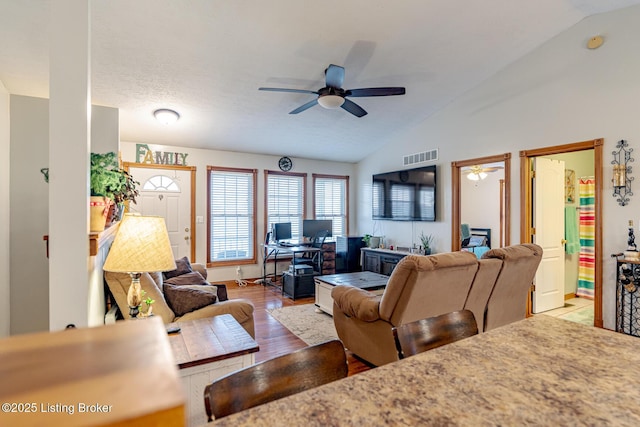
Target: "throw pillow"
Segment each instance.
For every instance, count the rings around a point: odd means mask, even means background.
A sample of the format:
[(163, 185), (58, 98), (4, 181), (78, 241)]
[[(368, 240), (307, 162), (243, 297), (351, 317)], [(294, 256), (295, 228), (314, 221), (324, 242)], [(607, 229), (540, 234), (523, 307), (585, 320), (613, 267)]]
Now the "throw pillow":
[(193, 271), (190, 263), (188, 258), (186, 256), (182, 258), (177, 260), (176, 261), (176, 269), (171, 271), (163, 272), (163, 276), (165, 280), (173, 277), (182, 275)]
[(217, 286), (209, 284), (205, 285), (181, 285), (184, 287), (191, 289), (199, 290), (205, 292), (209, 292), (215, 294), (217, 299)]
[(173, 277), (165, 279), (164, 283), (175, 285), (209, 285), (209, 282), (206, 281), (200, 273), (196, 271), (193, 271), (188, 273)]
[(164, 283), (163, 285), (164, 295), (167, 302), (174, 312), (176, 316), (180, 316), (211, 304), (215, 303), (217, 299), (217, 294), (196, 289), (192, 289), (187, 286), (175, 285)]

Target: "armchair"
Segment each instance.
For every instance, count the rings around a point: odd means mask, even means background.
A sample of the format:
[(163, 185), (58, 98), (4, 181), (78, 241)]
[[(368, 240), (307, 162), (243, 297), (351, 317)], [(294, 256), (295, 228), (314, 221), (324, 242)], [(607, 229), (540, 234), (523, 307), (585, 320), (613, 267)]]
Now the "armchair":
[(397, 265), (390, 277), (384, 292), (380, 297), (367, 291), (354, 287), (341, 285), (334, 288), (331, 294), (334, 301), (333, 313), (335, 326), (339, 337), (347, 348), (361, 358), (374, 365), (381, 365), (398, 360), (398, 355), (392, 330), (395, 326), (446, 313), (463, 309), (478, 268), (478, 261), (474, 254), (467, 252), (456, 252), (424, 256), (410, 255), (403, 258)]
[[(224, 314), (231, 314), (238, 322), (251, 336), (255, 338), (254, 313), (254, 305), (247, 299), (228, 299), (225, 284), (210, 285), (206, 280), (207, 276), (207, 271), (204, 265), (197, 263), (191, 264), (185, 259), (177, 260), (177, 264), (185, 266), (184, 274), (178, 275), (171, 278), (165, 278), (162, 273), (143, 273), (140, 278), (141, 288), (145, 291), (147, 296), (155, 300), (153, 304), (153, 313), (161, 318), (165, 324), (214, 316)], [(127, 293), (130, 283), (130, 276), (125, 273), (105, 272), (104, 276), (112, 296), (121, 314), (125, 319), (130, 317), (127, 300)], [(198, 298), (198, 292), (186, 292), (187, 288), (193, 288), (197, 289), (210, 288), (215, 289), (215, 297), (206, 294), (211, 292), (205, 290), (203, 302), (193, 301), (193, 297)], [(191, 277), (200, 275), (195, 281), (206, 285), (194, 284), (188, 284), (193, 283)], [(186, 288), (181, 292), (175, 293), (176, 288)], [(171, 297), (167, 293), (170, 288), (172, 290)], [(178, 283), (172, 287), (169, 282)], [(169, 303), (173, 301), (173, 306)]]

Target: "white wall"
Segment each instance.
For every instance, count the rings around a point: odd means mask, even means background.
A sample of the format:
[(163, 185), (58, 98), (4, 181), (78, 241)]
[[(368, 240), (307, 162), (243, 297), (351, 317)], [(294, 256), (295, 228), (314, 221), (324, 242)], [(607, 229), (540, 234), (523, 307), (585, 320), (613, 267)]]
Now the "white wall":
[[(450, 162), (465, 159), (511, 152), (513, 159), (519, 159), (519, 150), (553, 146), (604, 137), (604, 165), (609, 166), (610, 154), (618, 140), (627, 139), (637, 154), (640, 141), (637, 105), (640, 98), (640, 57), (635, 48), (640, 37), (640, 6), (586, 19), (489, 79), (413, 129), (397, 136), (394, 142), (361, 162), (358, 169), (358, 232), (370, 232), (374, 226), (370, 213), (371, 174), (400, 168), (400, 155), (417, 152), (432, 148), (439, 148), (438, 173), (438, 223), (399, 224), (385, 221), (378, 225), (386, 235), (406, 239), (415, 238), (421, 228), (438, 235), (437, 251), (450, 247), (451, 200), (450, 190)], [(626, 242), (626, 227), (629, 219), (634, 219), (636, 224), (640, 223), (640, 199), (636, 195), (626, 207), (619, 206), (611, 195), (611, 168), (605, 166), (603, 199), (604, 230), (603, 253), (604, 264), (603, 305), (605, 327), (614, 329), (615, 307), (615, 264), (607, 255), (624, 249)], [(512, 243), (518, 243), (519, 229), (520, 170), (518, 161), (512, 163), (512, 190), (511, 229)], [(586, 41), (596, 33), (604, 35), (605, 43), (598, 51), (585, 49)]]
[(10, 104), (10, 97), (1, 80), (0, 82), (0, 337), (8, 336), (10, 332), (10, 213), (10, 118), (9, 114)]
[[(279, 170), (278, 161), (281, 156), (276, 156), (187, 148), (174, 146), (158, 145), (149, 144), (149, 148), (153, 151), (188, 153), (187, 160), (187, 166), (196, 166), (196, 215), (205, 217), (205, 223), (196, 224), (196, 262), (206, 263), (206, 255), (207, 187), (206, 179), (207, 173), (207, 166), (218, 166), (257, 169), (257, 200), (258, 242), (262, 242), (265, 233), (264, 218), (264, 170)], [(312, 202), (313, 186), (312, 173), (347, 176), (354, 176), (355, 170), (355, 164), (348, 163), (329, 162), (296, 158), (292, 158), (293, 164), (292, 172), (307, 173), (307, 185), (306, 192), (307, 196), (306, 217), (313, 218), (313, 206)], [(218, 267), (209, 269), (209, 280), (231, 280), (236, 279), (235, 267)], [(257, 278), (262, 276), (262, 260), (259, 252), (257, 264), (241, 266), (244, 278)], [(136, 162), (136, 142), (121, 142), (121, 153), (123, 161)], [(355, 205), (355, 184), (350, 181), (350, 204), (352, 210)], [(351, 216), (350, 231), (355, 232), (354, 214)], [(270, 272), (273, 266), (269, 265)]]
[[(10, 204), (11, 223), (10, 232), (10, 290), (11, 335), (16, 334), (49, 330), (49, 276), (45, 242), (42, 237), (48, 234), (48, 222), (49, 210), (48, 195), (49, 187), (39, 169), (48, 167), (49, 155), (49, 108), (47, 99), (10, 95), (10, 123), (11, 127), (10, 146)], [(92, 109), (92, 128), (101, 129), (118, 128), (117, 109), (106, 107)], [(103, 151), (118, 151), (117, 133), (107, 131), (96, 133), (92, 139)], [(77, 301), (69, 301), (69, 305), (63, 309), (70, 312), (81, 303)], [(85, 287), (89, 285), (69, 276), (70, 281), (76, 280), (76, 285)], [(85, 266), (89, 265), (88, 257), (77, 261)], [(95, 295), (99, 290), (88, 289), (89, 295)], [(66, 206), (57, 206), (54, 208), (64, 210)], [(1, 169), (0, 174), (6, 173)]]
[(11, 95), (11, 201), (11, 236), (10, 240), (11, 260), (11, 334), (49, 330), (49, 285), (48, 264), (43, 236), (48, 234), (48, 186), (39, 170), (48, 166), (48, 125), (49, 121), (48, 100), (37, 98)]

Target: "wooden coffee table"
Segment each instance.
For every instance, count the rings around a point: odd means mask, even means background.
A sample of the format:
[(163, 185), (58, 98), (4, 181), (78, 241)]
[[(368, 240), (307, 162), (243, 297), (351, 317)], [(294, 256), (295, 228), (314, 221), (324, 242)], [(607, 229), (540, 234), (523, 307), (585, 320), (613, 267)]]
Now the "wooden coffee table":
[(338, 285), (348, 285), (367, 290), (376, 294), (381, 294), (386, 286), (389, 278), (388, 276), (368, 271), (347, 273), (319, 276), (315, 277), (315, 303), (317, 310), (332, 315), (333, 303), (331, 296), (331, 290)]
[(204, 404), (204, 389), (207, 384), (222, 376), (255, 363), (255, 352), (259, 351), (259, 346), (239, 323), (229, 314), (225, 314), (213, 317), (173, 323), (182, 329), (179, 333), (169, 335), (169, 340), (175, 360), (179, 368), (179, 372), (187, 397), (186, 413), (188, 425), (193, 426), (203, 425), (207, 422)]

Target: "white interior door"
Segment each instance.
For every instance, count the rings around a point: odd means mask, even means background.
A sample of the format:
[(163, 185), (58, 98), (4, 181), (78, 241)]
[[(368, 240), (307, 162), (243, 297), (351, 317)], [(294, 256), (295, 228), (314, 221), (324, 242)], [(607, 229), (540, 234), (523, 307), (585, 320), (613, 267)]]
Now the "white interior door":
[(176, 259), (186, 256), (191, 259), (191, 232), (190, 228), (191, 220), (191, 172), (180, 170), (168, 170), (153, 168), (142, 168), (130, 167), (130, 173), (140, 184), (140, 196), (137, 200), (137, 204), (130, 204), (130, 211), (140, 213), (144, 215), (152, 215), (164, 217), (172, 247)]
[(554, 160), (539, 157), (533, 159), (535, 175), (533, 182), (533, 219), (532, 224), (536, 231), (532, 241), (543, 248), (543, 256), (535, 277), (535, 290), (533, 298), (533, 313), (538, 313), (564, 306), (564, 180), (564, 161)]

